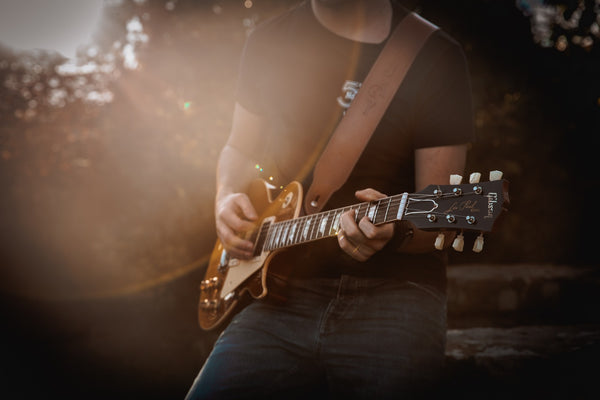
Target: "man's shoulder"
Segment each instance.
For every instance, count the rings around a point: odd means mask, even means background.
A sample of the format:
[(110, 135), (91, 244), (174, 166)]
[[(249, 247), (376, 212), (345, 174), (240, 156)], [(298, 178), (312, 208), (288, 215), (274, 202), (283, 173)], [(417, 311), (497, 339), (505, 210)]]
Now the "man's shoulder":
[(428, 42), (428, 46), (438, 50), (439, 51), (444, 51), (450, 48), (452, 48), (460, 50), (462, 46), (460, 44), (454, 37), (445, 30), (443, 26), (439, 26), (436, 22), (430, 19), (426, 16), (417, 11), (411, 11), (399, 2), (393, 1), (392, 3), (394, 16), (393, 25), (396, 26), (405, 18), (410, 14), (413, 13), (417, 14), (425, 23), (431, 24), (437, 27), (437, 30), (432, 34), (431, 38)]
[(250, 33), (250, 37), (256, 40), (258, 38), (271, 39), (275, 39), (279, 38), (293, 26), (292, 22), (301, 21), (311, 17), (311, 13), (310, 6), (307, 1), (302, 1), (289, 9), (281, 13), (261, 21)]

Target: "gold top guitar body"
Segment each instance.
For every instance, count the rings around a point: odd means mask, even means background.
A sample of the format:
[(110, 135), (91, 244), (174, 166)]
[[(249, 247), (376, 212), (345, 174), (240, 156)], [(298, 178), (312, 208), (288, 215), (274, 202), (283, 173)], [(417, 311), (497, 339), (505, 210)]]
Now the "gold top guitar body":
[[(201, 291), (198, 320), (202, 329), (209, 330), (220, 324), (234, 310), (241, 295), (247, 292), (256, 299), (264, 297), (267, 293), (266, 276), (269, 261), (275, 255), (276, 251), (264, 250), (257, 245), (253, 259), (247, 260), (231, 259), (218, 238), (211, 255), (205, 277), (201, 284)], [(296, 182), (289, 184), (273, 201), (267, 184), (262, 181), (255, 181), (251, 185), (247, 193), (259, 216), (257, 226), (294, 219), (299, 216), (302, 204), (302, 186)], [(256, 243), (257, 231), (248, 233), (248, 238)]]

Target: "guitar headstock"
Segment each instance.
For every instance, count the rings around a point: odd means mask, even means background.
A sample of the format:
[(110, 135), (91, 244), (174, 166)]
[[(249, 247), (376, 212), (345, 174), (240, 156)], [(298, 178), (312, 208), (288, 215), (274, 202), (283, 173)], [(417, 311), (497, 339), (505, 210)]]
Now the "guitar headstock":
[[(463, 231), (476, 231), (481, 233), (474, 243), (473, 251), (480, 252), (483, 247), (483, 233), (491, 232), (509, 201), (508, 194), (508, 181), (503, 179), (501, 171), (491, 171), (489, 182), (480, 182), (481, 173), (474, 173), (470, 175), (469, 183), (462, 183), (462, 177), (458, 175), (451, 175), (449, 185), (431, 185), (419, 192), (411, 195), (404, 214), (403, 219), (410, 221), (417, 228), (423, 230), (445, 231), (450, 230), (459, 231), (452, 248), (461, 252), (464, 244)], [(439, 235), (436, 241), (436, 248), (443, 248), (443, 235)]]

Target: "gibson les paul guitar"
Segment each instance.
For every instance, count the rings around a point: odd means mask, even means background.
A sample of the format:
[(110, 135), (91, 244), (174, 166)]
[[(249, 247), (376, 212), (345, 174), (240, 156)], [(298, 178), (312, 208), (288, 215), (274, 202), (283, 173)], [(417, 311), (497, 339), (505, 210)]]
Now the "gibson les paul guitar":
[[(262, 181), (253, 182), (247, 193), (259, 215), (255, 228), (245, 237), (255, 243), (252, 259), (242, 260), (230, 257), (219, 240), (215, 243), (200, 290), (198, 317), (200, 328), (210, 330), (220, 325), (235, 308), (242, 296), (248, 294), (257, 299), (267, 296), (267, 271), (270, 261), (279, 250), (296, 245), (338, 235), (340, 215), (354, 209), (357, 222), (365, 216), (375, 225), (401, 220), (409, 220), (417, 229), (442, 231), (447, 230), (460, 231), (451, 247), (458, 251), (462, 251), (464, 243), (463, 231), (477, 231), (481, 233), (475, 240), (473, 251), (480, 252), (483, 246), (483, 233), (491, 232), (508, 199), (508, 182), (502, 179), (500, 171), (493, 171), (488, 182), (479, 183), (479, 173), (472, 173), (469, 184), (460, 184), (461, 177), (452, 175), (450, 185), (431, 185), (416, 194), (405, 193), (370, 202), (361, 203), (342, 208), (301, 216), (303, 190), (299, 182), (291, 182), (273, 201), (267, 184)], [(436, 240), (435, 247), (442, 250), (444, 236), (440, 235)]]

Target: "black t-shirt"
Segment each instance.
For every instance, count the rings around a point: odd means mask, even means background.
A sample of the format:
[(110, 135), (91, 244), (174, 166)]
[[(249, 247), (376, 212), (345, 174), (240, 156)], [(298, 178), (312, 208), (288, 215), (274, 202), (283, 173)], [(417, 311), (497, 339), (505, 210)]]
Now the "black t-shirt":
[[(295, 179), (309, 184), (312, 168), (322, 149), (385, 43), (369, 44), (352, 41), (332, 33), (317, 21), (307, 1), (292, 10), (257, 27), (248, 38), (241, 62), (236, 100), (248, 110), (266, 118), (270, 124), (263, 140), (252, 148), (240, 148), (261, 165), (266, 177), (272, 177), (276, 186), (284, 185)], [(460, 45), (439, 29), (430, 38), (417, 57), (346, 183), (330, 198), (325, 210), (357, 203), (354, 194), (356, 190), (370, 187), (389, 195), (414, 191), (414, 150), (420, 148), (465, 143), (473, 139), (471, 88), (465, 58)], [(334, 237), (288, 249), (276, 258), (275, 263), (294, 264), (294, 274), (301, 276), (336, 276), (340, 274), (375, 276), (396, 276), (442, 287), (445, 281), (444, 256), (439, 252), (415, 256), (398, 253), (389, 245), (364, 263), (357, 262), (340, 250)], [(406, 9), (395, 6), (393, 23), (394, 27), (407, 13)]]

